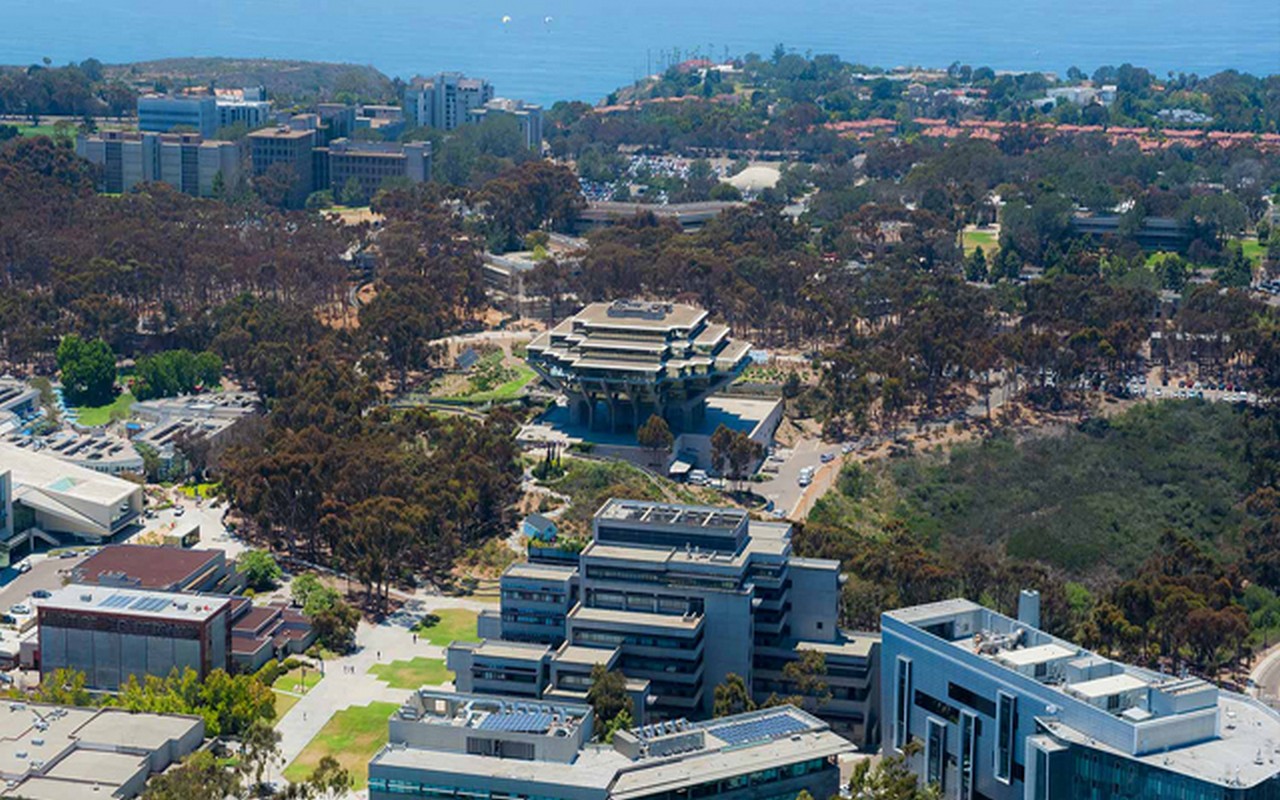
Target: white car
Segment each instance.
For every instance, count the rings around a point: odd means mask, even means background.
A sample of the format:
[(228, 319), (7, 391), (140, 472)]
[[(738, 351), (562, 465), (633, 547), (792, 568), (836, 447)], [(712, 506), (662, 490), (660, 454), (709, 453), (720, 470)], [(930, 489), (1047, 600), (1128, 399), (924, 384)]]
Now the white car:
[(33, 612), (31, 606), (25, 603), (18, 603), (10, 606), (10, 613), (14, 615), (29, 615)]

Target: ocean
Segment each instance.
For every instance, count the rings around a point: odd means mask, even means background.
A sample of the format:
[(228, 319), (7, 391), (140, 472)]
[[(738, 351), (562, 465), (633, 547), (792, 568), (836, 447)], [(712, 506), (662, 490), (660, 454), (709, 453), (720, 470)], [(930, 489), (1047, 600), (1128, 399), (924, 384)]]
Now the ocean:
[(733, 0), (647, 0), (623, 3), (605, 0), (223, 0), (0, 0), (0, 64), (31, 64), (47, 57), (59, 64), (92, 56), (109, 63), (188, 55), (291, 58), (362, 63), (403, 78), (453, 69), (490, 79), (498, 94), (549, 104), (561, 98), (594, 101), (675, 59), (755, 52), (767, 57), (779, 43), (801, 54), (836, 53), (846, 60), (871, 65), (944, 67), (954, 61), (999, 69), (1064, 71), (1075, 64), (1088, 72), (1101, 65), (1131, 62), (1163, 76), (1170, 70), (1205, 75), (1229, 68), (1261, 75), (1280, 72), (1280, 3), (1273, 0), (966, 0)]

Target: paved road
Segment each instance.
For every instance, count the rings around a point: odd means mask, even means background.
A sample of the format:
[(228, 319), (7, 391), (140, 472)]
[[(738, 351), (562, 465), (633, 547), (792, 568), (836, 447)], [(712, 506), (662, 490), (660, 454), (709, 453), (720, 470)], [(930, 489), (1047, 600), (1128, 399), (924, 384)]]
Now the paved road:
[(1258, 661), (1250, 676), (1255, 685), (1255, 695), (1273, 705), (1280, 705), (1280, 642), (1265, 652)]

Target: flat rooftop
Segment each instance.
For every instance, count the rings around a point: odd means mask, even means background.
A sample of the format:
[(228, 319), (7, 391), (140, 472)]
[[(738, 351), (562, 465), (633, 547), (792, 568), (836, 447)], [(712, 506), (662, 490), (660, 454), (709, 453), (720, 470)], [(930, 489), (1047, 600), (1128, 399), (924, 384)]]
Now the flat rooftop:
[(182, 620), (205, 622), (228, 607), (230, 602), (227, 597), (196, 596), (173, 592), (164, 592), (83, 584), (70, 584), (54, 591), (51, 597), (35, 601), (38, 610), (55, 610), (98, 613), (173, 621)]
[(626, 522), (630, 526), (656, 527), (661, 526), (695, 528), (703, 531), (733, 536), (749, 517), (745, 510), (735, 508), (674, 504), (649, 501), (611, 498), (596, 512), (595, 519), (608, 522), (615, 521)]
[(26, 486), (36, 489), (79, 499), (95, 504), (104, 505), (125, 503), (132, 495), (141, 493), (142, 487), (138, 484), (91, 470), (48, 455), (31, 451), (5, 442), (0, 442), (0, 463), (10, 470), (15, 486)]
[(395, 714), (394, 718), (402, 721), (478, 730), (540, 734), (555, 737), (576, 731), (592, 712), (586, 705), (518, 700), (489, 695), (457, 693), (423, 689), (411, 695)]
[(574, 577), (577, 572), (576, 566), (563, 566), (524, 562), (519, 562), (508, 567), (503, 576), (504, 577), (560, 582), (567, 581)]
[(686, 304), (628, 300), (618, 300), (611, 302), (591, 303), (571, 319), (592, 328), (659, 330), (691, 329), (707, 317), (705, 310)]
[(162, 590), (177, 585), (191, 577), (215, 568), (223, 559), (220, 551), (163, 546), (120, 544), (104, 546), (72, 570), (73, 580), (79, 583), (98, 583), (105, 580), (127, 580), (139, 583), (139, 589)]

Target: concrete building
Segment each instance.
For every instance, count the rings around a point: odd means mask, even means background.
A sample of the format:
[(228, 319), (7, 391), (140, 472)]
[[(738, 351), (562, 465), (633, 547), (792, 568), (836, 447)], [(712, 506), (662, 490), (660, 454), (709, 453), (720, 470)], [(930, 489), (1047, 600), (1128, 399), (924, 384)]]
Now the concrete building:
[(242, 392), (222, 392), (139, 401), (130, 410), (136, 421), (128, 424), (133, 442), (153, 446), (162, 460), (173, 460), (177, 444), (183, 437), (203, 437), (211, 443), (218, 441), (243, 419), (261, 413), (261, 405), (255, 394)]
[(457, 72), (444, 72), (429, 78), (415, 78), (405, 90), (403, 106), (405, 121), (412, 126), (437, 128), (445, 130), (452, 130), (469, 121), (468, 115), (471, 110), (479, 108), (494, 98), (493, 88), (486, 80), (468, 78)]
[(1059, 798), (1221, 800), (1256, 800), (1280, 797), (1280, 769), (1274, 753), (1280, 738), (1280, 713), (1251, 698), (1228, 692), (1195, 677), (1176, 677), (1112, 661), (1039, 630), (1039, 595), (1025, 591), (1016, 620), (961, 599), (890, 611), (882, 615), (882, 707), (887, 718), (885, 753), (900, 752), (913, 740), (924, 747), (907, 761), (918, 776), (941, 787), (944, 797), (1055, 800)]
[(543, 106), (506, 98), (495, 98), (486, 102), (481, 106), (468, 111), (469, 121), (477, 123), (496, 117), (509, 117), (515, 120), (527, 146), (531, 149), (541, 150), (543, 138)]
[(487, 800), (502, 798), (557, 798), (561, 800), (659, 800), (714, 797), (729, 800), (791, 799), (804, 790), (818, 799), (835, 796), (839, 788), (838, 757), (853, 748), (818, 719), (787, 705), (696, 724), (681, 720), (616, 732), (611, 745), (590, 744), (593, 717), (589, 706), (574, 704), (514, 703), (495, 697), (419, 690), (389, 721), (389, 743), (369, 763), (369, 800), (392, 800), (406, 796)]
[(353, 179), (359, 184), (365, 198), (371, 198), (388, 180), (403, 179), (416, 184), (431, 180), (432, 148), (430, 142), (395, 143), (387, 142), (369, 142), (347, 139), (337, 139), (330, 143), (326, 153), (328, 186), (337, 195), (345, 189), (348, 182)]
[(42, 677), (64, 668), (85, 672), (89, 687), (115, 691), (133, 674), (140, 680), (148, 675), (165, 676), (173, 669), (194, 669), (202, 679), (214, 670), (230, 668), (231, 598), (216, 596), (203, 596), (81, 584), (70, 584), (54, 592), (51, 597), (36, 601), (39, 632), (39, 658)]
[(252, 172), (255, 177), (263, 175), (276, 164), (283, 165), (292, 171), (293, 181), (286, 197), (286, 204), (295, 208), (301, 208), (316, 185), (314, 176), (313, 149), (316, 145), (317, 135), (315, 129), (298, 129), (287, 125), (255, 131), (248, 135)]
[(19, 430), (28, 423), (43, 415), (39, 391), (18, 380), (3, 376), (0, 380), (0, 434), (10, 433)]
[(140, 182), (162, 181), (185, 193), (205, 197), (214, 195), (218, 184), (229, 188), (241, 174), (244, 155), (240, 145), (232, 142), (206, 139), (196, 134), (165, 134), (107, 131), (98, 133), (77, 135), (76, 154), (103, 168), (99, 190), (114, 193), (127, 192)]
[(227, 559), (223, 550), (188, 549), (179, 547), (119, 544), (104, 546), (71, 570), (70, 581), (80, 584), (170, 592), (207, 593), (232, 593), (244, 588), (244, 578)]
[(747, 367), (750, 343), (732, 340), (726, 325), (711, 322), (707, 311), (683, 304), (618, 300), (611, 303), (593, 303), (534, 339), (528, 346), (528, 363), (540, 376), (566, 395), (573, 423), (614, 431), (621, 429), (637, 430), (652, 414), (660, 415), (676, 431), (697, 428), (706, 414), (706, 398), (728, 386)]
[(446, 653), (459, 690), (582, 702), (595, 664), (620, 669), (632, 683), (638, 720), (710, 716), (716, 687), (730, 674), (741, 676), (757, 701), (797, 691), (783, 670), (810, 650), (823, 654), (831, 698), (817, 711), (834, 728), (866, 749), (878, 743), (877, 694), (879, 640), (876, 635), (844, 632), (837, 625), (840, 579), (837, 562), (799, 558), (792, 553), (790, 524), (753, 520), (742, 510), (613, 499), (595, 514), (592, 540), (583, 547), (558, 547), (541, 541), (531, 552), (536, 561), (513, 565), (501, 577), (501, 610), (480, 615), (480, 643), (453, 643)]
[(272, 107), (270, 102), (263, 100), (235, 99), (227, 99), (219, 98), (216, 103), (217, 119), (219, 128), (242, 124), (251, 130), (270, 124), (272, 120)]
[(255, 672), (272, 659), (281, 660), (304, 653), (315, 641), (317, 636), (309, 621), (299, 610), (281, 602), (258, 606), (241, 597), (232, 598), (231, 665), (236, 671)]
[(216, 98), (212, 95), (161, 95), (154, 94), (140, 96), (137, 103), (138, 127), (141, 132), (168, 133), (177, 128), (184, 128), (206, 138), (213, 138), (219, 126), (219, 115)]
[(11, 701), (0, 714), (0, 779), (4, 780), (3, 795), (31, 800), (83, 800), (87, 798), (133, 798), (141, 793), (148, 778), (185, 758), (203, 744), (205, 730), (203, 720), (196, 716), (126, 712), (118, 709), (69, 707)]
[(109, 476), (4, 442), (0, 442), (0, 474), (8, 474), (8, 479), (0, 482), (1, 502), (7, 510), (3, 531), (3, 559), (7, 559), (9, 549), (25, 541), (30, 529), (38, 529), (47, 539), (49, 534), (66, 534), (80, 540), (100, 543), (113, 537), (134, 523), (143, 510), (143, 487), (139, 484)]
[(11, 434), (5, 439), (8, 443), (56, 458), (64, 462), (109, 475), (143, 474), (144, 466), (142, 457), (129, 441), (99, 430), (86, 433), (71, 431), (60, 431), (46, 436), (34, 437), (21, 434)]
[(658, 219), (674, 221), (687, 231), (697, 230), (729, 208), (741, 207), (746, 204), (738, 201), (706, 201), (683, 203), (658, 204), (601, 200), (590, 200), (579, 213), (576, 222), (578, 229), (583, 232), (637, 217), (651, 214)]

